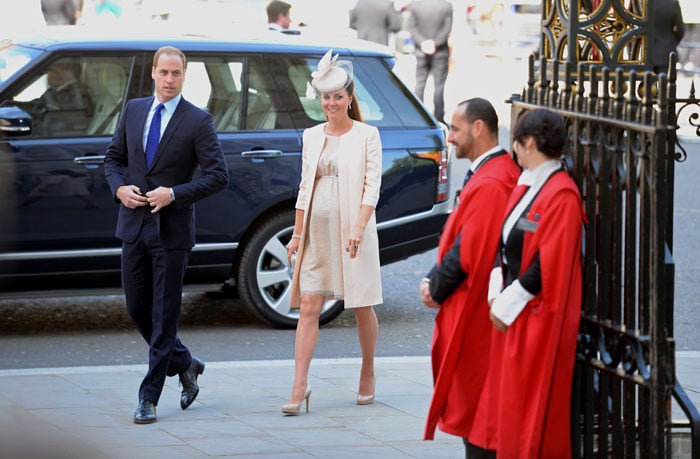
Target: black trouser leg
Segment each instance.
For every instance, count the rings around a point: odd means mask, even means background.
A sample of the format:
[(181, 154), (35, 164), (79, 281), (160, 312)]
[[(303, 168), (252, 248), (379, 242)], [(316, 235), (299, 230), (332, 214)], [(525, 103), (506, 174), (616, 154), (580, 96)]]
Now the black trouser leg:
[(496, 459), (496, 453), (497, 452), (485, 449), (470, 443), (466, 438), (462, 438), (465, 445), (466, 453), (465, 457), (468, 459)]
[(189, 256), (189, 250), (168, 250), (160, 241), (156, 225), (147, 217), (138, 240), (131, 244), (123, 244), (122, 260), (123, 278), (128, 312), (140, 333), (149, 345), (149, 368), (139, 390), (139, 399), (150, 401), (157, 404), (162, 391), (166, 376), (173, 376), (186, 370), (191, 362), (191, 355), (188, 349), (182, 344), (177, 336), (181, 308), (182, 280)]

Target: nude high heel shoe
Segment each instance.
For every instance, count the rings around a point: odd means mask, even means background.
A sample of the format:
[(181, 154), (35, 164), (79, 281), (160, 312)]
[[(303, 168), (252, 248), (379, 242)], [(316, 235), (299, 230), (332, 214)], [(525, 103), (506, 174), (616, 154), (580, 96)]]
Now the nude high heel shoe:
[[(357, 405), (368, 405), (373, 404), (375, 398), (375, 394), (373, 393), (369, 395), (362, 395), (358, 393), (356, 401)], [(375, 388), (376, 386), (376, 376), (375, 379)]]
[(288, 403), (282, 406), (282, 412), (286, 415), (300, 415), (301, 406), (304, 401), (306, 402), (306, 412), (308, 415), (309, 409), (309, 403), (311, 392), (311, 386), (307, 385), (304, 395), (299, 403)]
[(362, 395), (358, 394), (357, 397), (357, 402), (356, 400), (357, 405), (368, 405), (373, 404), (375, 398), (375, 394), (367, 395)]

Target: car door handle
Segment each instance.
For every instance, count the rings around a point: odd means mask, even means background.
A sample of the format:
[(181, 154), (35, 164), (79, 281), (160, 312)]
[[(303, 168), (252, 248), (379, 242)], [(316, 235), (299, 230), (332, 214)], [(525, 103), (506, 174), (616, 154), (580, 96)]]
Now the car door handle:
[(105, 155), (96, 155), (92, 156), (87, 156), (77, 157), (73, 160), (75, 164), (86, 165), (96, 165), (103, 164), (105, 160)]
[(245, 151), (240, 154), (244, 158), (267, 158), (282, 157), (282, 150), (255, 150), (253, 151)]

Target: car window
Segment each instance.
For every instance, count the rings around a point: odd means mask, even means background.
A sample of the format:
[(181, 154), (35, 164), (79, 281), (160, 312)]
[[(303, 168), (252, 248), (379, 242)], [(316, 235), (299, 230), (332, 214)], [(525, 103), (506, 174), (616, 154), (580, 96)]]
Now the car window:
[[(304, 111), (308, 117), (315, 121), (321, 122), (326, 120), (319, 97), (311, 84), (311, 74), (316, 68), (318, 64), (318, 59), (307, 59), (294, 65), (289, 66), (288, 72), (288, 76), (295, 90), (295, 93), (299, 100)], [(366, 87), (362, 79), (355, 78), (355, 92), (360, 105), (360, 110), (365, 121), (376, 121), (384, 119), (385, 116), (381, 106)]]
[(207, 73), (206, 67), (204, 62), (195, 62), (189, 61), (187, 67), (185, 80), (183, 85), (183, 89), (182, 93), (186, 100), (203, 109), (207, 109), (212, 90)]
[(240, 127), (241, 94), (243, 70), (243, 59), (238, 57), (231, 58), (219, 57), (203, 57), (192, 54), (188, 56), (188, 63), (185, 81), (183, 88), (183, 97), (187, 100), (211, 114), (217, 131), (222, 132), (238, 131)]
[(83, 73), (86, 84), (90, 90), (92, 101), (92, 108), (86, 134), (90, 136), (111, 136), (115, 131), (126, 97), (125, 95), (129, 80), (129, 71), (131, 67), (132, 57), (115, 57), (113, 58), (86, 58), (83, 67)]
[[(406, 97), (407, 88), (403, 84), (380, 59), (367, 57), (352, 58), (356, 95), (360, 105), (360, 110), (365, 121), (379, 127), (432, 127), (433, 123), (413, 97)], [(303, 128), (326, 120), (319, 98), (311, 84), (311, 73), (316, 70), (319, 61), (319, 57), (300, 57), (280, 56), (274, 58), (273, 67), (276, 75), (286, 75), (290, 89), (284, 92), (288, 99), (287, 103), (297, 128)], [(278, 78), (278, 83), (285, 83)]]
[(316, 121), (325, 121), (325, 115), (319, 98), (318, 98), (315, 90), (311, 84), (312, 79), (311, 74), (312, 71), (309, 60), (299, 62), (298, 64), (290, 65), (288, 71), (290, 80), (294, 88), (296, 97), (298, 98), (304, 111), (308, 117)]
[(128, 79), (128, 70), (131, 66), (131, 58), (123, 57), (106, 58), (74, 57), (64, 57), (54, 61), (42, 69), (13, 95), (9, 96), (8, 104), (17, 106), (28, 112), (32, 118), (32, 128), (31, 137), (61, 137), (110, 135), (114, 132), (124, 100)]
[(430, 119), (428, 112), (420, 106), (420, 101), (415, 97), (408, 97), (411, 91), (387, 65), (381, 59), (372, 57), (359, 57), (353, 59), (354, 77), (356, 82), (358, 97), (361, 102), (362, 113), (366, 120), (379, 127), (414, 128), (429, 128), (434, 126), (434, 121)]
[(267, 69), (264, 59), (253, 56), (204, 56), (188, 52), (188, 62), (185, 81), (183, 87), (183, 97), (195, 105), (210, 113), (217, 131), (222, 133), (243, 130), (270, 130), (292, 128), (293, 125), (279, 94), (275, 79)]
[(276, 87), (272, 85), (265, 84), (264, 69), (258, 61), (251, 61), (249, 67), (249, 73), (247, 97), (246, 117), (245, 128), (248, 130), (271, 130), (276, 128), (277, 110), (271, 91)]

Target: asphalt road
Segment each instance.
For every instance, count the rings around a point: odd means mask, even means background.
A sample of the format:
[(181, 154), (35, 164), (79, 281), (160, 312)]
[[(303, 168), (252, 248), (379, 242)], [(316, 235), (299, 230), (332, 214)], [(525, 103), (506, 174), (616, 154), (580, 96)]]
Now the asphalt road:
[[(121, 294), (83, 297), (68, 296), (46, 299), (0, 300), (0, 369), (87, 365), (110, 365), (143, 363), (146, 356), (146, 345), (130, 324)], [(181, 324), (181, 338), (195, 353), (210, 361), (284, 359), (293, 358), (294, 330), (273, 329), (249, 313), (239, 300), (199, 292), (185, 295)], [(417, 295), (417, 285), (434, 260), (436, 251), (431, 251), (382, 268), (385, 303), (376, 308), (380, 323), (379, 356), (407, 356), (428, 355), (432, 333), (434, 312), (422, 306)], [(316, 357), (360, 357), (353, 313), (346, 311), (331, 323), (322, 328)]]

